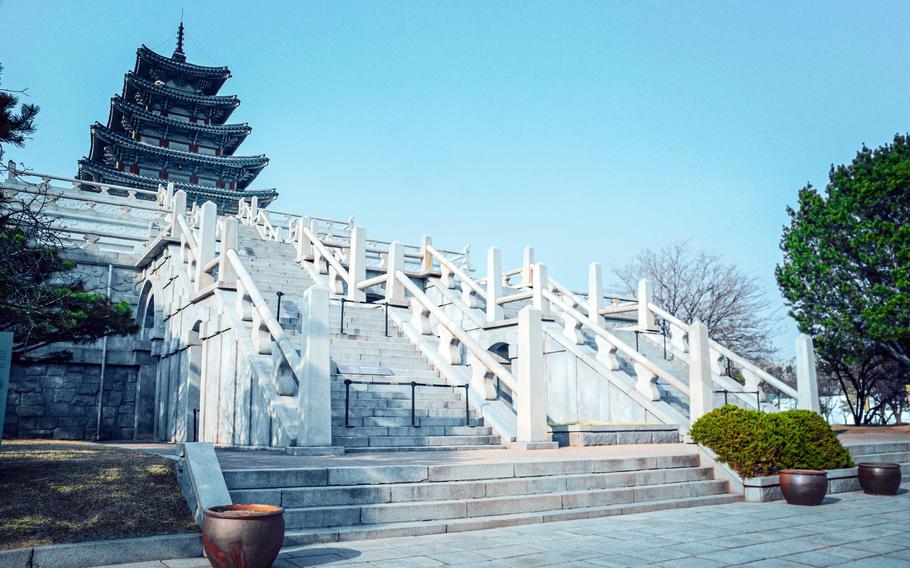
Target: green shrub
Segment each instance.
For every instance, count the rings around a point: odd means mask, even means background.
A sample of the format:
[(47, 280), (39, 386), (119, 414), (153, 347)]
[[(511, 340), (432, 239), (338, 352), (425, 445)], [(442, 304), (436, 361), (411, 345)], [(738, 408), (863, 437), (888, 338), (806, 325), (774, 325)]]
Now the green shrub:
[(811, 411), (803, 410), (792, 410), (776, 413), (767, 413), (727, 405), (703, 416), (693, 424), (690, 433), (694, 441), (712, 450), (719, 460), (729, 465), (743, 478), (771, 475), (781, 470), (794, 468), (823, 470), (851, 467), (853, 463), (848, 452), (840, 443), (836, 436), (821, 416)]

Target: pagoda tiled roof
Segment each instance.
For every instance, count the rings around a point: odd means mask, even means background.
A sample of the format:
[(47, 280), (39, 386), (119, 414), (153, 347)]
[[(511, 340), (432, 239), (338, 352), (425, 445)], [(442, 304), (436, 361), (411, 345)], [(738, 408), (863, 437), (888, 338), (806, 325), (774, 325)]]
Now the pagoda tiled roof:
[[(93, 161), (87, 158), (79, 160), (79, 178), (84, 179), (86, 173), (101, 177), (119, 185), (154, 190), (166, 182), (160, 179), (124, 172)], [(242, 198), (248, 198), (256, 196), (261, 205), (266, 205), (279, 196), (275, 188), (248, 190), (231, 190), (174, 181), (175, 189), (182, 189), (193, 195), (224, 201), (236, 201)]]
[(176, 75), (183, 75), (199, 79), (205, 79), (210, 81), (205, 94), (212, 95), (217, 93), (227, 79), (231, 77), (231, 73), (227, 66), (210, 67), (192, 64), (159, 54), (143, 44), (137, 51), (136, 65), (134, 70), (136, 75), (148, 78), (152, 69), (156, 67), (164, 69)]
[(101, 161), (102, 157), (97, 154), (102, 149), (100, 145), (96, 144), (96, 137), (109, 144), (114, 144), (148, 154), (157, 155), (183, 161), (256, 171), (260, 170), (268, 164), (269, 160), (265, 155), (247, 156), (218, 156), (195, 153), (152, 145), (143, 143), (113, 131), (100, 123), (96, 122), (91, 129), (92, 138), (90, 156), (95, 161)]
[(115, 132), (120, 130), (119, 123), (119, 115), (138, 116), (146, 121), (166, 126), (171, 130), (183, 131), (190, 133), (196, 133), (213, 138), (233, 139), (224, 148), (226, 152), (233, 153), (252, 130), (248, 124), (244, 123), (225, 124), (221, 125), (180, 120), (148, 111), (136, 104), (124, 99), (119, 95), (115, 95), (111, 100), (111, 110), (107, 126)]
[(129, 98), (128, 94), (131, 88), (137, 90), (151, 92), (173, 99), (191, 103), (202, 106), (225, 107), (232, 110), (240, 105), (240, 99), (234, 95), (200, 95), (176, 89), (141, 78), (132, 72), (128, 72), (124, 79), (124, 97)]

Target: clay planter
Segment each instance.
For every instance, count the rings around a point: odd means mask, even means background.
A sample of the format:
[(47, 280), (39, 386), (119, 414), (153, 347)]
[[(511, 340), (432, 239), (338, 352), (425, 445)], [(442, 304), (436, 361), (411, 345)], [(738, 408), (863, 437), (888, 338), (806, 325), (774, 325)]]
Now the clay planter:
[(895, 463), (860, 463), (858, 466), (858, 476), (860, 484), (865, 493), (877, 495), (895, 495), (900, 487), (901, 479), (901, 472), (900, 465)]
[(828, 484), (826, 471), (820, 470), (791, 469), (780, 471), (780, 489), (788, 504), (812, 506), (819, 505), (823, 500), (827, 492)]
[(284, 528), (283, 510), (280, 506), (249, 504), (245, 505), (231, 505), (214, 507), (204, 510), (203, 547), (210, 563), (215, 568), (268, 568), (272, 565), (278, 554), (284, 539)]

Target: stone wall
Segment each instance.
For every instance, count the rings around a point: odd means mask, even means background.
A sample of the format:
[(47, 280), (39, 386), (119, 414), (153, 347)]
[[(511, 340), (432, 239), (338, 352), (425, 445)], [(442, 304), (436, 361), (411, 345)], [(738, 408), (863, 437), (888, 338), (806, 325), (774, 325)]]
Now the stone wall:
[[(12, 365), (6, 413), (3, 421), (4, 437), (72, 439), (95, 439), (97, 435), (98, 393), (101, 382), (102, 341), (85, 345), (59, 344), (49, 346), (48, 351), (67, 351), (71, 357), (67, 362), (24, 365)], [(135, 337), (108, 337), (102, 408), (101, 439), (127, 439), (151, 437), (154, 393), (149, 403), (149, 376), (154, 391), (154, 369), (157, 360), (151, 356), (151, 342)], [(88, 289), (104, 293), (107, 287), (108, 265), (112, 266), (111, 295), (114, 301), (127, 300), (135, 312), (139, 298), (133, 255), (85, 250), (79, 250), (67, 255), (78, 263), (76, 270)], [(137, 379), (141, 376), (143, 380), (144, 396), (137, 415)]]
[[(7, 402), (7, 413), (4, 425), (4, 437), (72, 439), (95, 439), (97, 427), (98, 397), (101, 375), (101, 365), (69, 364), (13, 366)], [(135, 403), (137, 366), (107, 365), (105, 372), (101, 439), (132, 439), (135, 416)]]

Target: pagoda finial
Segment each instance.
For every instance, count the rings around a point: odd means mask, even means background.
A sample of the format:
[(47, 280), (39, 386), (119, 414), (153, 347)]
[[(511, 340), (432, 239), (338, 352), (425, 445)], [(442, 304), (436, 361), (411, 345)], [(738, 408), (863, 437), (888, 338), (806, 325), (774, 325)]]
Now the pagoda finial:
[(186, 56), (183, 49), (184, 31), (184, 26), (181, 18), (178, 30), (178, 37), (177, 46), (173, 55), (172, 54), (172, 59), (180, 61), (186, 61)]

